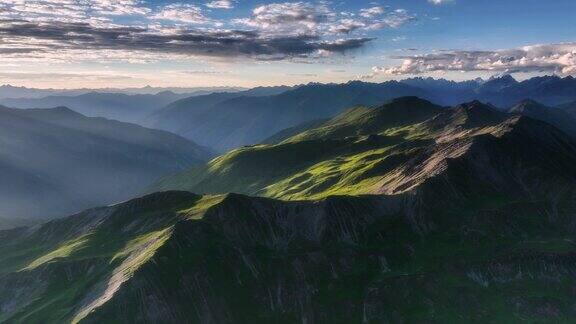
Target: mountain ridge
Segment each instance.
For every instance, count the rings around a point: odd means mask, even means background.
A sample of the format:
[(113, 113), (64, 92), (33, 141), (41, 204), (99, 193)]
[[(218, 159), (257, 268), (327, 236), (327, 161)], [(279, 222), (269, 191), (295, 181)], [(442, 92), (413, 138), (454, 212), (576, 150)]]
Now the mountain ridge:
[[(65, 322), (98, 323), (119, 321), (125, 323), (183, 322), (202, 323), (283, 323), (306, 322), (335, 323), (379, 322), (519, 322), (524, 320), (570, 322), (574, 315), (576, 244), (573, 240), (576, 188), (576, 144), (571, 137), (548, 123), (522, 115), (508, 114), (476, 101), (448, 109), (418, 98), (401, 98), (377, 107), (352, 109), (319, 126), (332, 125), (331, 132), (308, 130), (317, 136), (296, 135), (280, 143), (239, 148), (185, 174), (168, 178), (194, 182), (186, 191), (163, 190), (111, 206), (98, 208), (32, 227), (0, 232), (0, 322), (53, 323)], [(208, 188), (239, 193), (202, 194), (200, 188)], [(268, 197), (252, 197), (241, 193), (258, 194)]]

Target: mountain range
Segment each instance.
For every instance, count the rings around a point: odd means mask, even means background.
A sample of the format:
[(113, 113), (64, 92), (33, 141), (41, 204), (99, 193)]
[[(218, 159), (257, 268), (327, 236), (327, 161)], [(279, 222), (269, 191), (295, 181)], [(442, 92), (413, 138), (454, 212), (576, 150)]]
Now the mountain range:
[(551, 124), (526, 115), (533, 111), (532, 102), (525, 102), (508, 113), (477, 101), (448, 107), (415, 97), (402, 97), (373, 107), (355, 106), (332, 118), (277, 137), (274, 143), (242, 147), (179, 174), (167, 176), (150, 188), (151, 194), (109, 207), (96, 208), (35, 227), (0, 231), (0, 323), (108, 323), (249, 323), (356, 323), (565, 322), (575, 319), (575, 220), (576, 143), (572, 137)]
[(381, 84), (354, 82), (343, 84), (311, 84), (270, 95), (251, 95), (243, 92), (214, 94), (180, 100), (153, 114), (146, 125), (151, 127), (170, 131), (192, 140), (200, 144), (222, 152), (241, 146), (258, 143), (282, 130), (318, 119), (333, 117), (348, 107), (360, 104), (373, 105), (400, 96), (415, 95), (425, 98), (434, 97), (430, 94), (417, 88), (394, 81)]
[(101, 118), (90, 118), (63, 107), (48, 109), (13, 109), (0, 107), (0, 172), (2, 180), (0, 184), (0, 220), (0, 225), (13, 225), (20, 221), (45, 220), (88, 208), (128, 199), (139, 193), (159, 177), (206, 161), (211, 155), (210, 151), (178, 136), (162, 131), (149, 129), (139, 126)]
[(224, 92), (222, 91), (233, 92), (247, 90), (239, 87), (194, 87), (190, 88), (174, 87), (153, 87), (149, 86), (138, 88), (105, 88), (91, 89), (87, 88), (75, 89), (43, 89), (22, 87), (6, 84), (0, 86), (0, 100), (7, 99), (26, 99), (35, 98), (39, 99), (44, 97), (53, 96), (77, 96), (93, 92), (125, 94), (131, 95), (138, 94), (148, 94), (153, 95), (162, 92), (172, 92), (180, 94), (192, 94), (196, 95), (207, 94), (214, 92)]
[(167, 91), (154, 94), (139, 94), (105, 93), (91, 92), (75, 96), (50, 96), (39, 98), (33, 98), (1, 99), (0, 103), (10, 107), (25, 109), (36, 108), (51, 108), (64, 106), (69, 108), (84, 115), (92, 117), (103, 117), (120, 121), (135, 123), (141, 123), (145, 118), (156, 110), (174, 101), (191, 96), (191, 94), (178, 94)]
[(474, 80), (462, 82), (420, 78), (386, 82), (378, 84), (355, 81), (344, 84), (309, 84), (287, 89), (282, 88), (280, 93), (263, 93), (253, 94), (249, 92), (227, 93), (218, 93), (179, 100), (155, 112), (145, 121), (144, 125), (173, 132), (201, 144), (222, 152), (241, 146), (259, 143), (287, 128), (299, 127), (318, 119), (330, 118), (355, 105), (374, 106), (391, 99), (406, 96), (415, 96), (448, 106), (475, 100), (490, 103), (505, 112), (523, 100), (534, 100), (550, 107), (576, 101), (576, 80), (571, 77), (562, 78), (553, 76), (533, 78), (519, 82), (510, 76), (503, 76), (485, 81), (481, 80)]
[(105, 89), (98, 92), (65, 92), (61, 94), (37, 97), (33, 89), (23, 89), (31, 93), (20, 92), (25, 97), (0, 99), (0, 103), (14, 108), (51, 108), (63, 105), (88, 116), (101, 117), (139, 124), (143, 126), (172, 132), (221, 153), (245, 145), (252, 145), (266, 141), (285, 129), (299, 129), (316, 120), (331, 118), (354, 105), (374, 106), (391, 99), (406, 96), (416, 96), (447, 106), (477, 100), (491, 104), (506, 112), (521, 101), (530, 100), (552, 107), (569, 104), (576, 101), (576, 80), (572, 77), (545, 76), (519, 81), (508, 75), (485, 80), (479, 79), (459, 82), (428, 78), (415, 78), (376, 84), (357, 81), (340, 84), (324, 84), (314, 83), (294, 86), (260, 87), (242, 91), (235, 89), (197, 89), (189, 93), (166, 91), (152, 94), (152, 87), (140, 89), (141, 94), (134, 94), (137, 89)]

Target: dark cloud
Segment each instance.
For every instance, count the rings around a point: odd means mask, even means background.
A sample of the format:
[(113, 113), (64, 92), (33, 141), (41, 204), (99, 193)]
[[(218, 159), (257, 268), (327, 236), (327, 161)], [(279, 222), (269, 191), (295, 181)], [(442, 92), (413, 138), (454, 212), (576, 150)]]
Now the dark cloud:
[(0, 21), (0, 42), (4, 44), (17, 43), (21, 44), (23, 39), (31, 44), (39, 44), (20, 50), (24, 52), (71, 50), (110, 50), (143, 51), (153, 53), (216, 57), (247, 57), (257, 59), (268, 60), (311, 57), (323, 51), (333, 53), (343, 53), (360, 48), (373, 39), (367, 38), (355, 38), (330, 41), (322, 39), (318, 36), (305, 35), (285, 36), (266, 36), (257, 31), (231, 30), (180, 30), (168, 33), (137, 27), (99, 27), (86, 23), (5, 21)]

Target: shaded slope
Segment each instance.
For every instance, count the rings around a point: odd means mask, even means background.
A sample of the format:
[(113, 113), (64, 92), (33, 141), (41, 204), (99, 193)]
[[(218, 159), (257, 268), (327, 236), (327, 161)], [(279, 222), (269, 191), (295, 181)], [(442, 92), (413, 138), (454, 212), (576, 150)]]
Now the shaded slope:
[(531, 118), (540, 120), (556, 127), (572, 137), (576, 137), (576, 118), (570, 113), (569, 109), (555, 108), (542, 105), (534, 101), (526, 100), (510, 108), (510, 113), (514, 114), (523, 115)]
[(557, 108), (559, 108), (568, 113), (574, 118), (576, 118), (576, 101), (574, 102), (566, 103), (558, 106)]
[(168, 192), (151, 195), (113, 207), (97, 209), (35, 228), (0, 232), (0, 257), (0, 322), (53, 323), (65, 322), (180, 323), (270, 323), (317, 322), (324, 323), (442, 321), (516, 322), (525, 319), (567, 321), (574, 318), (574, 293), (569, 287), (575, 283), (576, 247), (570, 239), (574, 229), (572, 197), (575, 191), (569, 187), (565, 197), (552, 197), (519, 189), (515, 199), (494, 199), (500, 191), (495, 187), (481, 193), (472, 186), (469, 197), (452, 192), (453, 183), (426, 182), (409, 192), (393, 196), (333, 197), (319, 201), (286, 202), (235, 195), (204, 197), (182, 192)]
[(98, 118), (89, 118), (62, 107), (53, 109), (27, 110), (0, 108), (0, 171), (3, 180), (0, 186), (0, 217), (11, 219), (25, 218), (29, 219), (38, 218), (45, 219), (99, 205), (127, 199), (136, 194), (159, 177), (203, 162), (211, 155), (205, 149), (175, 135), (134, 125)]

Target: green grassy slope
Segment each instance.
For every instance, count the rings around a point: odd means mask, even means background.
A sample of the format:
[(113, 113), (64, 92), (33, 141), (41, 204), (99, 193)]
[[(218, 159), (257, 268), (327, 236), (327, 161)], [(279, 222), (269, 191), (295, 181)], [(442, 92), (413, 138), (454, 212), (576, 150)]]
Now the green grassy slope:
[[(441, 141), (453, 141), (455, 145), (470, 145), (464, 141), (474, 141), (484, 133), (497, 133), (499, 124), (510, 117), (477, 102), (453, 109), (442, 108), (427, 101), (412, 97), (407, 97), (393, 100), (378, 108), (359, 107), (351, 109), (319, 127), (294, 136), (277, 145), (262, 145), (240, 148), (217, 158), (206, 165), (194, 168), (186, 172), (162, 179), (152, 190), (187, 190), (200, 193), (219, 193), (232, 192), (286, 199), (318, 199), (334, 195), (351, 195), (377, 193), (382, 192), (384, 184), (395, 181), (402, 172), (401, 167), (410, 161), (415, 163), (424, 158), (429, 147), (438, 147)], [(440, 151), (437, 157), (441, 161), (451, 157)]]
[[(372, 109), (360, 107), (350, 110), (317, 128), (292, 137), (277, 145), (260, 145), (240, 148), (215, 159), (203, 167), (193, 168), (187, 172), (162, 179), (152, 190), (160, 190), (175, 189), (206, 193), (220, 193), (231, 192), (287, 198), (316, 198), (334, 194), (354, 193), (358, 194), (372, 192), (368, 186), (358, 183), (362, 190), (349, 192), (320, 190), (324, 194), (312, 195), (305, 193), (294, 196), (281, 183), (299, 183), (309, 188), (319, 185), (325, 187), (333, 172), (337, 176), (355, 174), (361, 177), (375, 165), (382, 167), (387, 163), (391, 166), (404, 160), (416, 147), (427, 144), (430, 138), (421, 123), (441, 112), (442, 108), (420, 99), (410, 97), (394, 100), (379, 108)], [(304, 183), (305, 179), (315, 174), (322, 174), (323, 179), (318, 179), (317, 183)], [(340, 185), (345, 186), (358, 180), (354, 177), (349, 182)]]
[(576, 146), (568, 136), (550, 125), (521, 116), (509, 116), (476, 102), (445, 110), (412, 98), (422, 115), (410, 113), (407, 105), (396, 120), (382, 116), (395, 110), (392, 105), (376, 110), (355, 109), (322, 127), (277, 144), (241, 148), (163, 184), (207, 192), (236, 191), (280, 198), (251, 197), (237, 194), (199, 195), (181, 191), (160, 192), (108, 208), (99, 208), (33, 228), (0, 231), (0, 322), (13, 323), (293, 323), (297, 322), (332, 323), (518, 323), (571, 323), (576, 317), (576, 244), (573, 240), (576, 209)]

